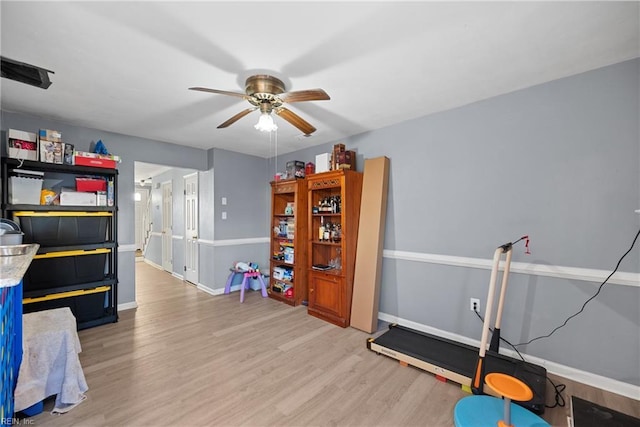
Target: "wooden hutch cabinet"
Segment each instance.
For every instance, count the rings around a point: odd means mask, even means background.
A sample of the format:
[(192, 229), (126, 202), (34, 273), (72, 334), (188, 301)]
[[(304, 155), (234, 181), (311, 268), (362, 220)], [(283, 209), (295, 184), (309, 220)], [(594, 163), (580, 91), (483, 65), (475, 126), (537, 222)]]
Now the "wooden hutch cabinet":
[(337, 170), (308, 176), (306, 180), (308, 195), (308, 258), (309, 290), (308, 313), (312, 315), (342, 327), (346, 327), (350, 325), (351, 303), (353, 285), (362, 185), (362, 173), (349, 170)]
[(271, 218), (270, 261), (271, 273), (268, 286), (268, 295), (272, 298), (294, 306), (298, 305), (307, 300), (307, 247), (306, 218), (307, 206), (306, 181), (302, 179), (291, 179), (272, 182)]

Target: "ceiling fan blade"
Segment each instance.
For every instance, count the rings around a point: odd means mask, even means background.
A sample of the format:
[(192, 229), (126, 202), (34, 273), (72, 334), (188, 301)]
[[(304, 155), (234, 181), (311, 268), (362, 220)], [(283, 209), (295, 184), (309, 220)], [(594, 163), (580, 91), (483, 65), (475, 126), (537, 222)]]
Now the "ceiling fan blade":
[(284, 102), (289, 103), (307, 101), (330, 100), (329, 95), (322, 89), (312, 89), (310, 90), (305, 90), (289, 92), (279, 95), (280, 99)]
[(235, 115), (223, 123), (218, 126), (217, 128), (225, 128), (229, 126), (248, 114), (257, 109), (258, 108), (248, 108)]
[(245, 99), (249, 99), (250, 98), (247, 94), (238, 92), (225, 91), (221, 90), (207, 88), (201, 87), (192, 87), (188, 89), (191, 90), (207, 92), (226, 95), (238, 97)]
[(306, 135), (308, 135), (316, 131), (316, 128), (314, 127), (302, 118), (293, 112), (285, 108), (281, 107), (274, 110), (276, 114), (277, 114), (285, 120), (297, 128), (301, 131)]

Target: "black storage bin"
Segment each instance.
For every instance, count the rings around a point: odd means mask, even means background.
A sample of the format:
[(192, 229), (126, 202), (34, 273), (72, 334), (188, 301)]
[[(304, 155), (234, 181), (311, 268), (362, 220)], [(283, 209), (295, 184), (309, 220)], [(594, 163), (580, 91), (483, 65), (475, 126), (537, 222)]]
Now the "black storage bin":
[(56, 298), (24, 304), (23, 311), (27, 313), (58, 308), (69, 307), (79, 326), (83, 323), (100, 319), (113, 314), (113, 309), (109, 307), (108, 300), (111, 290), (104, 291), (62, 298)]
[(35, 256), (24, 277), (23, 284), (25, 292), (55, 288), (104, 280), (107, 256), (112, 250), (103, 248), (97, 250), (56, 252)]
[(62, 246), (103, 243), (107, 241), (107, 226), (112, 216), (111, 212), (14, 212), (14, 218), (18, 220), (21, 229), (24, 233), (23, 243), (38, 243), (41, 247)]
[(109, 314), (108, 305), (106, 302), (108, 296), (108, 292), (101, 292), (97, 293), (88, 294), (75, 297), (75, 315), (78, 322), (80, 323), (99, 319)]

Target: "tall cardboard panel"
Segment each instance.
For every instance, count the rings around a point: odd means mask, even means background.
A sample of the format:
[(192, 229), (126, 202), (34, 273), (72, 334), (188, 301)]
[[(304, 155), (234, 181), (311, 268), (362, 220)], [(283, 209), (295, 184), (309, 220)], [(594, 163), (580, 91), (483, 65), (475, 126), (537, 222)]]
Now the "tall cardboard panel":
[(377, 330), (379, 300), (381, 280), (382, 258), (387, 202), (389, 166), (389, 160), (386, 156), (365, 160), (359, 226), (356, 261), (355, 267), (351, 317), (351, 326), (369, 333)]

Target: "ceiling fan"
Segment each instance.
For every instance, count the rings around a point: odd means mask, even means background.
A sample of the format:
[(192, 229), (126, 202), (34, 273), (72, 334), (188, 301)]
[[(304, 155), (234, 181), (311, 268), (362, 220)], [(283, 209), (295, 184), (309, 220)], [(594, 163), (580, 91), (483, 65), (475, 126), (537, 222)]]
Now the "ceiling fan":
[(273, 112), (300, 130), (306, 135), (316, 132), (316, 128), (295, 113), (282, 105), (288, 103), (322, 100), (330, 100), (329, 96), (323, 89), (315, 89), (286, 92), (284, 83), (278, 78), (268, 75), (254, 75), (247, 78), (245, 85), (245, 93), (236, 92), (200, 87), (191, 87), (190, 90), (200, 91), (239, 97), (248, 101), (253, 107), (245, 109), (218, 126), (217, 128), (226, 128), (248, 114), (259, 109), (261, 113), (260, 121), (255, 125), (256, 129), (267, 131), (278, 129), (270, 115)]

